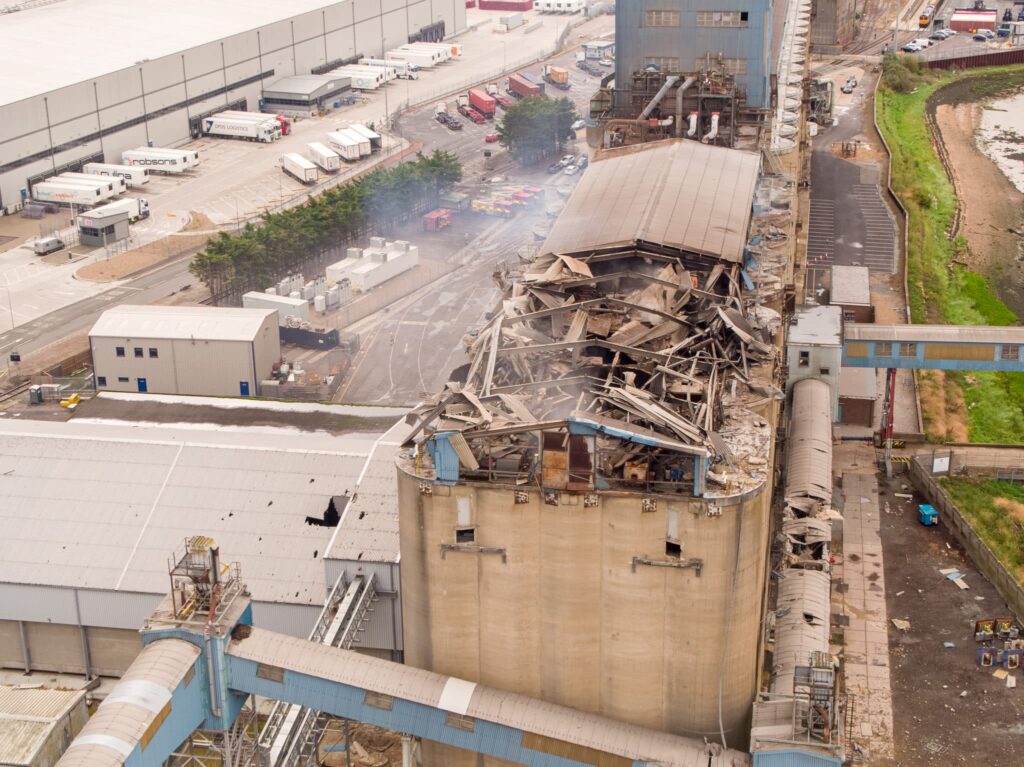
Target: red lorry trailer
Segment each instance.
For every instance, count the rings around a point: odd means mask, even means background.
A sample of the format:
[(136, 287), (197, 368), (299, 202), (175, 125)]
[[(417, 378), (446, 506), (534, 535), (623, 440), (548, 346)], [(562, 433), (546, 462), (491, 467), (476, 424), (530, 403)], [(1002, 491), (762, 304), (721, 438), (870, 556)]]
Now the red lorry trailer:
[(519, 74), (511, 74), (508, 79), (507, 91), (516, 98), (529, 97), (536, 97), (542, 95), (543, 91), (540, 85), (530, 82)]
[(496, 102), (494, 98), (486, 93), (483, 89), (476, 88), (469, 90), (468, 94), (469, 104), (478, 112), (487, 118), (493, 119), (496, 109)]

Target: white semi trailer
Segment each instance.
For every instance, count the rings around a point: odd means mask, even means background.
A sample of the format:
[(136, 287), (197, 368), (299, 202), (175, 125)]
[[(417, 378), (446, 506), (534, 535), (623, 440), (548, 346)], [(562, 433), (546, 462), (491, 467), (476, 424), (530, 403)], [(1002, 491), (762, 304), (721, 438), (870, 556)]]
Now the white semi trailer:
[(370, 142), (371, 152), (376, 152), (382, 149), (382, 136), (361, 123), (354, 123), (348, 127), (352, 131), (366, 139)]
[(147, 200), (140, 198), (128, 198), (105, 204), (92, 210), (91, 215), (107, 215), (123, 211), (128, 213), (130, 223), (134, 223), (149, 216), (149, 206)]
[(55, 179), (67, 179), (82, 180), (88, 183), (108, 183), (115, 195), (124, 194), (127, 190), (127, 182), (123, 177), (117, 176), (102, 177), (94, 174), (81, 173), (77, 172), (66, 172), (61, 174)]
[(363, 58), (358, 60), (359, 66), (379, 68), (393, 68), (397, 78), (412, 80), (418, 79), (418, 65), (404, 61), (369, 58)]
[(127, 150), (122, 153), (122, 163), (134, 167), (143, 167), (153, 171), (176, 174), (189, 170), (198, 164), (198, 153), (193, 151), (141, 147), (134, 150)]
[(129, 188), (140, 186), (149, 182), (149, 172), (147, 168), (134, 167), (126, 165), (99, 163), (88, 163), (83, 166), (84, 173), (100, 176), (116, 176), (124, 178)]
[(343, 134), (355, 141), (361, 158), (368, 156), (372, 153), (372, 147), (369, 139), (353, 129), (349, 127), (340, 129), (338, 132)]
[(32, 185), (32, 198), (37, 201), (82, 206), (92, 206), (102, 203), (104, 199), (102, 191), (98, 188), (91, 189), (83, 186), (57, 182), (44, 181)]
[(426, 69), (431, 68), (442, 62), (443, 58), (439, 52), (429, 51), (420, 51), (400, 49), (394, 49), (387, 52), (384, 57), (388, 60), (392, 60), (403, 61), (416, 64), (421, 69)]
[(280, 127), (275, 120), (260, 121), (248, 118), (216, 115), (203, 119), (202, 124), (203, 134), (217, 137), (236, 138), (264, 143), (271, 143), (280, 137)]
[(317, 166), (312, 162), (296, 153), (289, 153), (281, 156), (280, 163), (283, 171), (305, 184), (311, 184), (316, 183), (319, 177)]
[(327, 138), (331, 148), (344, 160), (348, 162), (354, 162), (360, 160), (360, 141), (356, 138), (341, 131), (327, 133)]
[(326, 172), (334, 172), (340, 169), (341, 165), (341, 158), (336, 152), (324, 144), (318, 142), (308, 143), (306, 157)]

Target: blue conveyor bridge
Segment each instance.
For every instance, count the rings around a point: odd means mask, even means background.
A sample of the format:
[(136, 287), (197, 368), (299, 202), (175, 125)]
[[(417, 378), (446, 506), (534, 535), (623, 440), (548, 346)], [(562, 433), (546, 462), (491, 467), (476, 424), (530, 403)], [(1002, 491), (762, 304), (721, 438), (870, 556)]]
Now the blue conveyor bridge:
[(354, 652), (334, 643), (350, 636), (372, 598), (372, 583), (354, 581), (343, 589), (337, 586), (327, 604), (342, 594), (327, 629), (314, 642), (254, 628), (249, 595), (235, 568), (222, 563), (213, 540), (198, 537), (187, 540), (184, 553), (173, 561), (171, 572), (172, 590), (142, 629), (144, 649), (59, 761), (59, 767), (159, 767), (196, 729), (230, 734), (251, 695), (259, 695), (286, 705), (270, 716), (279, 723), (269, 731), (268, 742), (286, 747), (281, 738), (295, 738), (295, 724), (325, 715), (364, 722), (412, 736), (522, 764), (543, 767), (740, 767), (749, 764), (749, 755), (712, 744), (638, 726)]

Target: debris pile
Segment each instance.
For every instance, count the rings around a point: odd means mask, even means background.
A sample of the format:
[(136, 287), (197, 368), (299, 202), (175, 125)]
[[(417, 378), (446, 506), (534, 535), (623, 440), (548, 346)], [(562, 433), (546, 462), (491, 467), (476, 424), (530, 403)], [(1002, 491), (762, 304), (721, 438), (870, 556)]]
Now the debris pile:
[(782, 396), (772, 385), (774, 313), (743, 303), (740, 265), (631, 247), (577, 257), (550, 253), (534, 260), (516, 280), (507, 270), (495, 274), (504, 295), (500, 306), (475, 338), (468, 339), (471, 363), (457, 370), (443, 390), (414, 409), (407, 418), (413, 429), (405, 445), (426, 445), (437, 480), (477, 478), (568, 489), (602, 488), (621, 483), (691, 482), (702, 488), (705, 476), (717, 485), (715, 493), (735, 493), (764, 483), (770, 437), (768, 423), (748, 409), (750, 401)]

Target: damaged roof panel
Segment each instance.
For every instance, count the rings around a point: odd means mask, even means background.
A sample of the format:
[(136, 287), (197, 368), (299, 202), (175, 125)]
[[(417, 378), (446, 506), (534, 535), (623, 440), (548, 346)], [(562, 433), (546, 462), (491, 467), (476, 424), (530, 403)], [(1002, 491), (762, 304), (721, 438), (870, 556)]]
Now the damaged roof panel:
[(831, 398), (829, 385), (823, 381), (815, 379), (804, 379), (793, 385), (793, 397), (785, 489), (785, 500), (787, 504), (807, 512), (819, 502), (830, 503), (832, 496), (832, 465)]
[(737, 263), (742, 261), (760, 165), (759, 155), (690, 141), (667, 141), (609, 150), (594, 162), (582, 178), (541, 249), (541, 254), (556, 253), (565, 254), (650, 243)]

